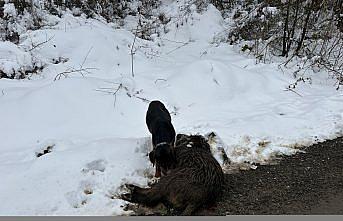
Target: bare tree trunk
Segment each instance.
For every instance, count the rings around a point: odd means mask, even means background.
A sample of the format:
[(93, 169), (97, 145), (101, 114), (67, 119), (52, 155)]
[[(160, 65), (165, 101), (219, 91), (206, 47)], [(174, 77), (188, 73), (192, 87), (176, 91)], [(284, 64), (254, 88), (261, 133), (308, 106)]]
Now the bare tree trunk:
[(0, 1), (0, 18), (3, 18), (4, 16), (4, 11), (3, 6), (4, 8), (5, 1)]
[(302, 32), (300, 41), (299, 42), (296, 50), (296, 54), (298, 54), (303, 44), (303, 42), (305, 38), (307, 30), (308, 24), (314, 3), (314, 0), (312, 0), (311, 3), (307, 9), (307, 13), (305, 21)]
[(334, 6), (334, 12), (335, 10), (338, 17), (338, 21), (337, 26), (340, 31), (343, 32), (343, 17), (339, 15), (343, 14), (343, 1), (341, 0), (337, 0)]
[(295, 5), (296, 3), (295, 13), (293, 22), (290, 35), (289, 37), (289, 41), (287, 49), (287, 54), (289, 53), (291, 46), (293, 42), (295, 31), (296, 25), (298, 21), (298, 16), (300, 3), (299, 0), (296, 0)]
[(291, 5), (290, 0), (288, 0), (287, 5), (287, 11), (285, 20), (283, 36), (283, 43), (282, 56), (286, 56), (287, 54), (287, 39), (288, 27), (289, 19), (290, 5), (290, 3)]
[(212, 4), (220, 10), (223, 10), (224, 8), (223, 1), (221, 0), (212, 0), (212, 2), (211, 0)]

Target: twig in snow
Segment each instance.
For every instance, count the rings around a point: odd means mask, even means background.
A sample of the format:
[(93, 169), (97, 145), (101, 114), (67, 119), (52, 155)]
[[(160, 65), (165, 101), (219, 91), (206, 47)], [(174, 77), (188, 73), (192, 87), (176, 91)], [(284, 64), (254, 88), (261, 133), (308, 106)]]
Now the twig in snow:
[(187, 45), (192, 41), (190, 40), (187, 42), (186, 42), (172, 50), (166, 53), (166, 55), (168, 55), (177, 50), (180, 48), (181, 48)]
[(149, 103), (150, 101), (150, 100), (142, 97), (136, 96), (138, 95), (133, 95), (133, 97), (134, 97), (141, 100), (146, 103)]
[(60, 80), (63, 75), (66, 79), (68, 76), (68, 74), (75, 73), (80, 73), (84, 78), (84, 73), (82, 72), (90, 73), (89, 69), (90, 70), (95, 70), (98, 68), (84, 68), (80, 69), (72, 69), (68, 71), (65, 71), (60, 73), (55, 76), (54, 81), (59, 80)]
[(42, 42), (37, 44), (38, 45), (33, 45), (33, 42), (32, 44), (32, 48), (28, 50), (31, 51), (44, 44), (48, 42), (54, 38), (54, 36), (53, 36), (48, 39)]
[(148, 103), (151, 101), (146, 98), (138, 96), (138, 95), (140, 92), (141, 91), (137, 91), (133, 93), (130, 90), (127, 86), (123, 85), (123, 83), (117, 83), (109, 82), (115, 84), (116, 84), (119, 86), (115, 88), (113, 87), (105, 87), (94, 90), (97, 91), (109, 94), (114, 96), (114, 108), (115, 108), (117, 97), (117, 93), (118, 93), (120, 89), (124, 89), (126, 91), (126, 95), (131, 98), (133, 97), (141, 100), (144, 102)]
[(162, 40), (164, 40), (175, 43), (182, 44), (188, 43), (186, 42), (179, 41), (171, 40), (166, 38), (162, 38)]
[(200, 57), (204, 56), (205, 54), (206, 56), (208, 52), (206, 50), (200, 54)]
[(165, 79), (160, 78), (155, 80), (155, 84), (159, 81), (168, 81)]
[(113, 105), (115, 109), (115, 107), (117, 98), (117, 94), (119, 90), (123, 88), (123, 84), (121, 83), (120, 83), (117, 88), (113, 91), (111, 90), (114, 88), (100, 88), (95, 90), (101, 92), (102, 92), (110, 94), (114, 96), (114, 101)]
[(285, 91), (290, 91), (296, 94), (301, 97), (303, 96), (294, 90), (290, 88), (286, 88), (288, 89), (285, 89)]
[(90, 53), (93, 48), (92, 46), (88, 51), (81, 64), (79, 69), (77, 69), (71, 68), (71, 70), (67, 70), (56, 75), (53, 81), (60, 80), (63, 75), (65, 78), (69, 75), (67, 74), (75, 73), (79, 72), (80, 73), (82, 77), (84, 77), (84, 73), (82, 72), (90, 73), (89, 69), (90, 70), (95, 70), (98, 68), (83, 68), (83, 66), (87, 59)]
[(86, 61), (90, 53), (93, 48), (93, 45), (88, 51), (81, 65), (80, 64), (80, 69), (82, 69), (84, 64)]

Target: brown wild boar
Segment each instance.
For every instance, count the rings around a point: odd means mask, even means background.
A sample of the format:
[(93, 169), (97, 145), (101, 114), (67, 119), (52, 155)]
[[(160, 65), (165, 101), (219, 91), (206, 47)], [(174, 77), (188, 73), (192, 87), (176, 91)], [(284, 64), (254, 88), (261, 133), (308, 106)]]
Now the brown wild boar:
[(150, 188), (142, 188), (132, 184), (124, 184), (130, 193), (121, 194), (121, 198), (132, 203), (137, 203), (152, 207), (162, 202), (166, 207), (171, 207), (177, 211), (181, 212), (181, 215), (192, 215), (199, 208), (214, 202), (216, 198), (220, 195), (224, 181), (224, 175), (221, 167), (211, 153), (210, 148), (204, 137), (197, 135), (178, 135), (175, 148), (175, 156), (176, 160), (174, 168), (169, 170), (166, 176), (162, 176), (159, 182), (151, 185)]

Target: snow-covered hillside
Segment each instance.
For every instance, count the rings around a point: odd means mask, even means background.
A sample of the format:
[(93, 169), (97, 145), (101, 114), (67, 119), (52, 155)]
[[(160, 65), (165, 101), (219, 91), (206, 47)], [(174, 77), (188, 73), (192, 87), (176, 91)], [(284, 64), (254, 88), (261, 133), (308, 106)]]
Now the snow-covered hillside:
[[(197, 13), (195, 7), (190, 7), (191, 15), (183, 25), (177, 25), (180, 18), (176, 3), (161, 6), (160, 10), (173, 17), (167, 26), (168, 32), (149, 41), (136, 38), (130, 30), (137, 25), (137, 17), (128, 17), (123, 29), (116, 29), (114, 24), (109, 24), (98, 20), (75, 17), (67, 13), (55, 25), (23, 34), (18, 46), (8, 42), (0, 42), (0, 67), (17, 68), (39, 64), (45, 68), (40, 73), (21, 80), (0, 78), (0, 169), (1, 177), (0, 200), (0, 215), (117, 215), (125, 213), (120, 206), (125, 203), (115, 197), (120, 185), (128, 181), (145, 186), (154, 171), (146, 155), (150, 148), (150, 135), (145, 124), (145, 115), (149, 101), (157, 99), (165, 103), (172, 114), (172, 121), (177, 133), (206, 134), (213, 131), (220, 137), (220, 143), (233, 163), (255, 162), (264, 163), (279, 154), (292, 154), (301, 146), (343, 135), (343, 90), (335, 90), (334, 83), (325, 73), (316, 73), (312, 79), (312, 84), (299, 84), (294, 91), (285, 90), (294, 80), (290, 70), (281, 71), (276, 64), (255, 64), (255, 60), (238, 53), (233, 47), (219, 41), (225, 37), (226, 27), (230, 21), (223, 21), (220, 12), (210, 5), (202, 14)], [(134, 41), (134, 76), (131, 72), (131, 48)], [(51, 152), (41, 156), (36, 155), (49, 147)]]

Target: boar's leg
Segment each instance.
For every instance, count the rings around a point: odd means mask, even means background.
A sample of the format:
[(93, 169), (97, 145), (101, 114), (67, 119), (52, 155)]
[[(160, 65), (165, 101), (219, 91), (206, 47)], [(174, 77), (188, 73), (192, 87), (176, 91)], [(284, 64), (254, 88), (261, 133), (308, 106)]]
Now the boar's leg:
[(156, 205), (162, 201), (163, 196), (157, 192), (152, 188), (147, 189), (145, 188), (141, 188), (135, 185), (131, 184), (127, 184), (125, 185), (130, 191), (130, 193), (122, 194), (121, 197), (122, 199), (133, 203), (137, 203), (144, 204), (144, 205), (152, 207)]
[(208, 202), (208, 193), (207, 188), (202, 186), (203, 185), (197, 185), (193, 183), (191, 183), (192, 185), (188, 184), (183, 186), (183, 191), (178, 193), (178, 198), (179, 199), (174, 202), (172, 202), (174, 206), (179, 208), (182, 209), (181, 215), (184, 216), (188, 216), (192, 215), (201, 207)]
[(200, 205), (192, 203), (190, 204), (188, 204), (185, 209), (181, 214), (181, 216), (189, 216), (193, 215), (196, 210), (200, 207)]
[(156, 178), (160, 178), (161, 176), (161, 168), (158, 163), (156, 163), (156, 167), (155, 176)]

